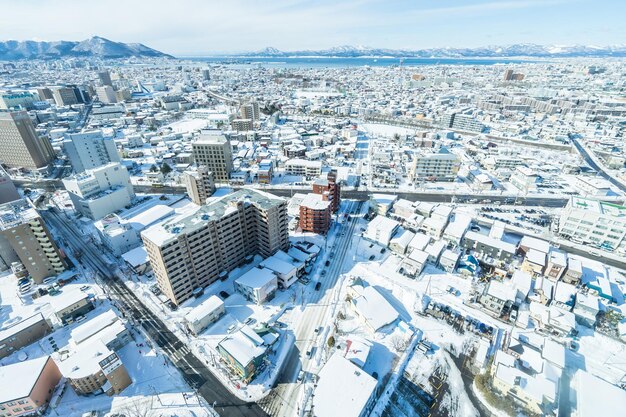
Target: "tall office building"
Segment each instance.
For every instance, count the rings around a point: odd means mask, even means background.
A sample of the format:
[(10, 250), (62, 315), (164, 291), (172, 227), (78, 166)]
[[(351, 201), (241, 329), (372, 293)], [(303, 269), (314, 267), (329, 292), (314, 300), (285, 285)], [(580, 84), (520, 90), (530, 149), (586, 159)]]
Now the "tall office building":
[(77, 174), (69, 178), (63, 179), (63, 183), (71, 199), (76, 210), (84, 216), (94, 220), (98, 220), (110, 213), (121, 209), (130, 204), (134, 197), (134, 193), (128, 172), (124, 166), (119, 163), (111, 163)]
[(113, 162), (120, 162), (120, 159), (115, 142), (110, 138), (104, 138), (101, 130), (92, 130), (73, 134), (69, 134), (69, 138), (63, 142), (65, 152), (68, 157), (75, 172), (78, 173), (104, 165)]
[(188, 195), (195, 204), (204, 205), (207, 199), (212, 195), (215, 190), (215, 185), (212, 174), (206, 166), (199, 166), (196, 170), (185, 171), (183, 175), (183, 180), (185, 184)]
[(100, 102), (108, 104), (117, 103), (117, 96), (115, 90), (109, 84), (104, 86), (98, 87), (96, 89), (96, 94)]
[(44, 222), (30, 201), (25, 198), (0, 205), (0, 234), (11, 246), (28, 272), (36, 283), (41, 283), (45, 278), (57, 275), (65, 270), (66, 265)]
[(332, 213), (337, 212), (339, 208), (340, 204), (340, 189), (341, 189), (340, 185), (337, 181), (337, 171), (333, 169), (327, 173), (326, 179), (322, 178), (316, 180), (313, 184), (313, 194), (319, 194), (325, 196), (325, 200), (330, 202)]
[(255, 122), (259, 121), (260, 115), (260, 111), (258, 102), (254, 101), (244, 104), (240, 108), (241, 119), (249, 119)]
[(74, 105), (79, 103), (79, 101), (74, 88), (70, 87), (60, 87), (53, 90), (53, 95), (55, 102), (57, 106), (65, 106)]
[(47, 166), (54, 158), (54, 151), (48, 139), (44, 137), (39, 137), (31, 120), (27, 112), (23, 111), (19, 112), (0, 112), (0, 162), (11, 168), (15, 168), (19, 167), (31, 169), (37, 169)]
[(210, 81), (211, 77), (210, 76), (210, 69), (206, 68), (202, 70), (202, 74), (204, 82), (205, 81)]
[(103, 86), (110, 86), (112, 87), (113, 85), (110, 73), (108, 70), (104, 70), (106, 71), (102, 71), (98, 72), (98, 77)]
[(228, 272), (250, 260), (253, 255), (268, 257), (280, 250), (286, 251), (289, 247), (287, 209), (287, 202), (282, 198), (264, 192), (246, 189), (225, 196), (207, 205), (202, 206), (199, 210), (185, 217), (172, 219), (144, 230), (141, 235), (160, 289), (172, 302), (179, 304), (190, 298), (194, 289), (206, 287), (221, 278), (227, 277)]
[(16, 188), (10, 177), (4, 169), (0, 165), (0, 205), (9, 202), (14, 201), (20, 198)]
[(205, 166), (212, 172), (215, 182), (220, 183), (228, 183), (230, 174), (233, 169), (232, 150), (230, 142), (224, 135), (214, 135), (202, 134), (197, 141), (192, 144), (194, 159), (198, 166)]
[(513, 80), (514, 71), (511, 69), (507, 69), (504, 74), (504, 78), (503, 76), (504, 81), (509, 81)]

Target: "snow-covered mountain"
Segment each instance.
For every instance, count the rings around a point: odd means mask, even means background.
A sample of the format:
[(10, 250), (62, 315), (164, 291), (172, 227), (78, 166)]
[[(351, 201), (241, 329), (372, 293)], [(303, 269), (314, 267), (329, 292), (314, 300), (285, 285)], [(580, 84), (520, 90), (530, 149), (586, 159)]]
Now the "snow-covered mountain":
[(115, 42), (95, 35), (94, 37), (80, 42), (72, 41), (56, 41), (52, 42), (38, 41), (8, 41), (0, 42), (0, 60), (37, 59), (51, 59), (69, 57), (89, 57), (112, 58), (143, 57), (169, 57), (171, 56), (138, 43), (128, 43)]
[(626, 45), (617, 45), (602, 47), (578, 45), (571, 46), (524, 44), (515, 44), (506, 46), (489, 46), (477, 48), (436, 48), (411, 50), (405, 49), (396, 49), (376, 48), (361, 46), (341, 46), (320, 50), (281, 51), (275, 48), (266, 48), (260, 51), (244, 54), (244, 56), (271, 57), (310, 56), (345, 57), (375, 56), (380, 57), (388, 56), (393, 57), (428, 57), (451, 58), (490, 57), (597, 57), (626, 57)]

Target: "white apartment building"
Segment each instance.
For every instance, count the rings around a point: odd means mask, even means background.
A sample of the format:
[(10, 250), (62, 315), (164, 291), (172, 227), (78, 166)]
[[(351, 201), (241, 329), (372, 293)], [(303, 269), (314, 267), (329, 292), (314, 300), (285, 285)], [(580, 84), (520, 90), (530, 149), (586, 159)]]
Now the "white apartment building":
[(205, 204), (207, 199), (212, 195), (215, 190), (215, 185), (212, 172), (205, 166), (200, 166), (193, 170), (185, 171), (183, 174), (183, 181), (185, 185), (187, 193), (192, 201), (196, 204), (201, 205)]
[(198, 166), (206, 166), (209, 171), (213, 174), (214, 181), (220, 183), (228, 183), (230, 174), (233, 170), (233, 161), (231, 143), (224, 135), (218, 135), (202, 134), (197, 141), (192, 144), (194, 159)]
[(75, 172), (79, 173), (113, 162), (120, 162), (120, 157), (117, 151), (115, 142), (110, 138), (104, 138), (101, 130), (92, 130), (68, 135), (68, 139), (63, 142), (64, 149)]
[(117, 103), (117, 97), (115, 91), (111, 86), (105, 85), (106, 86), (96, 87), (96, 94), (100, 102), (108, 104)]
[(63, 180), (64, 185), (68, 192), (76, 210), (84, 216), (96, 220), (100, 219), (108, 214), (121, 209), (130, 204), (134, 197), (134, 193), (127, 170), (119, 163), (110, 163), (97, 168), (91, 169)]
[(458, 156), (450, 152), (447, 148), (443, 147), (437, 152), (424, 151), (422, 152), (417, 152), (413, 154), (413, 160), (410, 167), (409, 174), (413, 181), (433, 180), (434, 181), (454, 181), (459, 170), (460, 166), (460, 160)]
[(563, 210), (560, 218), (559, 233), (564, 236), (569, 238), (578, 243), (588, 244), (611, 251), (626, 252), (626, 207), (597, 200), (573, 196)]
[(260, 191), (248, 189), (232, 193), (208, 204), (191, 214), (176, 217), (146, 229), (141, 234), (158, 286), (169, 299), (178, 304), (190, 298), (194, 289), (206, 287), (217, 280), (226, 277), (229, 271), (250, 261), (255, 254), (268, 257), (281, 250), (287, 251), (289, 247), (288, 232), (287, 201), (282, 198)]
[(524, 193), (532, 192), (537, 190), (537, 184), (539, 177), (533, 170), (527, 167), (523, 166), (517, 166), (514, 171), (509, 180), (512, 185), (519, 190)]
[(313, 161), (301, 159), (289, 159), (285, 164), (285, 172), (289, 175), (301, 176), (310, 177), (320, 177), (322, 170), (322, 161)]

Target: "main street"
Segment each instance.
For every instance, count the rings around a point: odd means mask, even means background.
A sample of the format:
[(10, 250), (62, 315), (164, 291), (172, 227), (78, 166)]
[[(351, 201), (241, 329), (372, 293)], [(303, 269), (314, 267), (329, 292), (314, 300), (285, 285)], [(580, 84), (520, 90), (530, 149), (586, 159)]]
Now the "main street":
[(181, 373), (188, 384), (211, 405), (220, 416), (231, 417), (256, 416), (268, 416), (257, 404), (243, 401), (228, 391), (216, 377), (212, 374), (207, 365), (197, 358), (178, 337), (169, 330), (162, 320), (158, 317), (141, 302), (132, 291), (127, 288), (96, 247), (62, 215), (54, 209), (41, 212), (47, 222), (52, 225), (65, 240), (67, 248), (74, 252), (82, 252), (81, 262), (91, 269), (100, 276), (99, 284), (103, 286), (105, 291), (124, 315), (131, 318), (134, 323), (139, 323), (150, 337)]
[[(401, 191), (392, 188), (384, 190), (366, 190), (342, 189), (342, 198), (360, 201), (367, 201), (373, 193), (390, 194), (411, 201), (421, 201), (445, 203), (462, 201), (466, 203), (470, 201), (477, 204), (489, 204), (497, 202), (501, 204), (513, 204), (514, 200), (520, 205), (558, 208), (563, 207), (568, 203), (570, 197), (558, 196), (520, 196), (481, 194), (457, 194), (443, 191), (437, 192), (431, 192)], [(186, 194), (186, 188), (178, 186), (133, 185), (135, 193), (172, 194)], [(16, 185), (27, 188), (37, 188), (52, 191), (65, 189), (61, 180), (43, 180), (34, 182), (25, 180), (13, 180)], [(291, 197), (295, 193), (307, 193), (313, 190), (309, 187), (260, 187), (261, 190), (283, 197)], [(231, 187), (236, 190), (244, 187)]]
[[(317, 373), (318, 369), (317, 357), (325, 347), (326, 341), (324, 329), (328, 326), (332, 326), (334, 311), (334, 307), (340, 303), (339, 294), (340, 288), (337, 284), (341, 275), (347, 271), (343, 270), (346, 259), (350, 259), (352, 251), (356, 249), (351, 245), (360, 216), (354, 215), (349, 219), (335, 226), (339, 228), (336, 232), (334, 243), (325, 252), (325, 256), (319, 257), (316, 271), (327, 270), (324, 276), (319, 275), (321, 285), (319, 291), (315, 291), (308, 299), (303, 300), (303, 311), (295, 326), (294, 332), (296, 339), (295, 347), (291, 352), (283, 369), (281, 378), (277, 386), (267, 398), (259, 403), (271, 415), (277, 417), (293, 417), (301, 411), (304, 385), (296, 380), (300, 369), (310, 373)], [(352, 201), (344, 203), (345, 210), (340, 211), (340, 215), (353, 212), (359, 212), (362, 206), (361, 202)], [(326, 259), (330, 260), (328, 268), (323, 265)], [(310, 358), (307, 352), (311, 352)]]

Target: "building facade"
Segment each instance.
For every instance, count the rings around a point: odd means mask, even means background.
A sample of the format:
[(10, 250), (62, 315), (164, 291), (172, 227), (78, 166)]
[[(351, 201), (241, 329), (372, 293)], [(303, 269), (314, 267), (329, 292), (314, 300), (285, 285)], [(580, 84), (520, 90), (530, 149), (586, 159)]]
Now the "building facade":
[(327, 173), (326, 179), (321, 178), (314, 182), (313, 187), (313, 193), (323, 195), (325, 196), (326, 200), (330, 202), (332, 212), (334, 213), (338, 211), (340, 205), (340, 201), (341, 187), (337, 180), (337, 170), (332, 170)]
[(6, 357), (14, 352), (39, 340), (48, 334), (52, 332), (50, 325), (44, 318), (42, 314), (38, 313), (0, 331), (0, 359)]
[(93, 130), (80, 133), (69, 134), (69, 139), (63, 142), (64, 149), (75, 172), (80, 173), (113, 162), (120, 162), (120, 158), (115, 143), (112, 139), (103, 137), (102, 131), (98, 130)]
[(432, 152), (426, 151), (413, 154), (413, 159), (409, 171), (410, 176), (414, 182), (427, 180), (438, 181), (454, 181), (459, 170), (460, 166), (460, 160), (458, 156), (452, 153), (446, 148), (442, 148), (437, 152)]
[(0, 206), (0, 234), (10, 245), (32, 278), (37, 283), (41, 283), (45, 278), (57, 275), (66, 269), (66, 265), (44, 222), (30, 201), (26, 199), (21, 199)]
[(24, 111), (18, 112), (0, 112), (0, 147), (3, 151), (0, 155), (0, 162), (11, 168), (16, 168), (39, 169), (47, 166), (54, 160), (55, 154), (53, 149), (48, 139), (44, 137), (39, 138), (32, 121), (28, 113)]
[(331, 225), (332, 211), (331, 203), (327, 200), (327, 195), (314, 194), (310, 193), (303, 200), (300, 205), (299, 212), (299, 226), (303, 231), (326, 235)]
[(266, 258), (280, 250), (289, 250), (287, 204), (285, 200), (270, 194), (254, 190), (240, 190), (201, 207), (198, 211), (188, 216), (167, 221), (144, 230), (141, 235), (160, 289), (171, 301), (178, 304), (190, 298), (194, 289), (205, 287), (223, 277), (226, 273), (250, 260), (251, 256), (258, 254)]
[(592, 199), (577, 197), (572, 197), (561, 213), (559, 225), (559, 233), (577, 243), (587, 244), (607, 250), (622, 253), (626, 252), (626, 207), (619, 205)]
[(204, 205), (206, 201), (215, 191), (215, 184), (212, 172), (205, 166), (200, 166), (195, 170), (189, 171), (185, 171), (183, 175), (183, 181), (190, 199), (196, 204), (200, 205)]
[(92, 169), (63, 180), (63, 184), (68, 192), (76, 210), (84, 216), (96, 220), (100, 219), (108, 214), (123, 208), (129, 204), (135, 196), (127, 169), (119, 163), (110, 163), (100, 167)]
[(206, 166), (209, 171), (212, 172), (214, 180), (219, 183), (228, 183), (230, 174), (233, 170), (233, 165), (232, 150), (230, 142), (224, 135), (209, 135), (203, 134), (197, 141), (192, 144), (194, 159), (198, 166)]
[(44, 415), (55, 389), (61, 378), (61, 374), (57, 366), (50, 356), (39, 358), (0, 367), (0, 381), (7, 384), (1, 391), (0, 396), (0, 417), (10, 417)]

